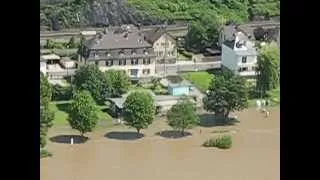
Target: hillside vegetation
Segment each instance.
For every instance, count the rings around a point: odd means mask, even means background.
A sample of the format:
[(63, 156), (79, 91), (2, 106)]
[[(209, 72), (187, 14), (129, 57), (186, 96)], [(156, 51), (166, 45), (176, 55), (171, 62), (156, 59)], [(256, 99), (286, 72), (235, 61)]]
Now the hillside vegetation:
[(153, 0), (41, 0), (40, 17), (40, 26), (45, 26), (51, 29), (58, 30), (62, 28), (70, 28), (82, 26), (94, 26), (126, 24), (133, 24), (140, 23), (145, 25), (152, 24), (158, 24), (163, 23), (166, 19), (169, 24), (178, 19), (188, 20), (191, 25), (187, 40), (187, 44), (189, 49), (201, 50), (205, 47), (212, 46), (216, 42), (220, 30), (223, 24), (230, 21), (240, 23), (248, 20), (254, 17), (267, 17), (280, 15), (280, 0), (163, 0), (159, 1)]

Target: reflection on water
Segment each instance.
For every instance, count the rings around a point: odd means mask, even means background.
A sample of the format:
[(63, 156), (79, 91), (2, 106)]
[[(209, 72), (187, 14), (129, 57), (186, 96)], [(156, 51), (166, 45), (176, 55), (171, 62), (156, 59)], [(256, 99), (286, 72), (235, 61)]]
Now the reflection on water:
[[(123, 140), (111, 139), (103, 136), (108, 132), (98, 132), (94, 136), (90, 136), (90, 140), (85, 143), (72, 145), (68, 144), (62, 144), (50, 142), (48, 147), (54, 155), (53, 158), (41, 159), (41, 180), (106, 180), (106, 179), (125, 180), (129, 179), (136, 180), (161, 180), (165, 179), (169, 180), (173, 179), (194, 180), (196, 179), (207, 180), (217, 179), (222, 180), (239, 180), (244, 179), (248, 180), (279, 179), (280, 170), (279, 163), (279, 159), (280, 155), (279, 150), (280, 146), (279, 139), (279, 110), (273, 110), (269, 119), (265, 120), (262, 115), (251, 109), (249, 112), (237, 114), (241, 122), (239, 125), (240, 131), (232, 135), (234, 140), (233, 147), (229, 150), (209, 149), (201, 147), (202, 142), (217, 134), (212, 132), (212, 127), (208, 128), (201, 127), (203, 131), (200, 136), (198, 127), (191, 131), (193, 136), (174, 139), (162, 137), (154, 134), (160, 129), (159, 126), (169, 129), (171, 129), (165, 126), (165, 122), (155, 122), (149, 129), (142, 131), (146, 136), (135, 140)], [(253, 133), (257, 129), (263, 132), (271, 131), (274, 133)]]

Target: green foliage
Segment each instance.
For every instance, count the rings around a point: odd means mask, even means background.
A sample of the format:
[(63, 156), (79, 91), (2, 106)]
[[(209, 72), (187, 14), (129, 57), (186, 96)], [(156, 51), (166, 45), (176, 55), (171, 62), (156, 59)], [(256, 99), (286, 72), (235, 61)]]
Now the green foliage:
[(51, 153), (44, 149), (41, 149), (40, 152), (40, 158), (52, 157), (52, 153)]
[(192, 82), (200, 91), (205, 92), (209, 87), (211, 82), (214, 78), (214, 76), (213, 75), (208, 73), (209, 72), (190, 72), (186, 73), (182, 73), (181, 76), (186, 79)]
[(40, 147), (44, 147), (46, 144), (46, 139), (47, 133), (49, 128), (53, 125), (52, 122), (54, 118), (54, 113), (50, 110), (49, 106), (49, 102), (50, 104), (52, 94), (51, 87), (46, 76), (45, 77), (43, 73), (40, 73)]
[(98, 108), (95, 102), (91, 96), (89, 91), (77, 91), (74, 95), (73, 100), (71, 104), (71, 107), (69, 116), (68, 121), (71, 127), (74, 129), (78, 130), (81, 134), (82, 137), (84, 133), (90, 132), (94, 129), (97, 123), (98, 119)]
[(127, 92), (131, 84), (129, 76), (127, 75), (125, 71), (118, 70), (109, 70), (105, 72), (106, 81), (109, 88), (108, 88), (110, 96), (113, 97), (121, 97), (121, 95)]
[(47, 39), (46, 42), (46, 43), (43, 48), (46, 49), (65, 49), (66, 47), (64, 43), (62, 43), (56, 42), (51, 39)]
[[(270, 17), (271, 16), (280, 15), (280, 0), (195, 0), (164, 0), (160, 1), (148, 0), (126, 0), (127, 6), (137, 9), (137, 11), (129, 15), (139, 23), (157, 19), (164, 20), (171, 22), (177, 19), (190, 19), (191, 27), (187, 40), (187, 48), (199, 50), (216, 42), (221, 27), (226, 21), (242, 22), (248, 20), (249, 17), (262, 16)], [(97, 1), (73, 0), (75, 1), (52, 4), (41, 3), (40, 8), (40, 24), (49, 26), (53, 29), (76, 27), (80, 27), (76, 14), (79, 14), (81, 20), (81, 24), (89, 25), (91, 23), (87, 18), (93, 15), (92, 8), (96, 6), (95, 3), (102, 6), (105, 0)], [(102, 7), (104, 9), (109, 9), (107, 4), (106, 7)]]
[(110, 85), (108, 88), (108, 84), (105, 77), (105, 74), (99, 70), (99, 68), (95, 65), (82, 65), (84, 66), (80, 66), (80, 67), (76, 72), (73, 79), (72, 84), (76, 89), (81, 90), (86, 90), (90, 92), (95, 101), (99, 104), (103, 104), (107, 96), (108, 98), (108, 92), (110, 92)]
[(225, 119), (227, 119), (230, 112), (237, 110), (241, 110), (248, 107), (248, 89), (244, 79), (238, 76), (223, 73), (222, 75), (218, 75), (211, 83), (209, 91), (203, 101), (204, 103), (204, 108), (209, 111), (214, 112), (216, 115), (221, 116)]
[(165, 0), (161, 1), (141, 0), (128, 0), (129, 4), (133, 5), (139, 10), (145, 12), (151, 12), (152, 16), (159, 17), (162, 19), (167, 19), (170, 21), (177, 19), (192, 19), (190, 23), (191, 23), (190, 31), (187, 38), (187, 48), (190, 49), (201, 50), (206, 47), (211, 45), (215, 42), (217, 42), (218, 36), (222, 26), (226, 21), (231, 20), (237, 22), (241, 22), (248, 19), (248, 4), (247, 0), (224, 0), (220, 1), (206, 0)]
[(142, 91), (135, 91), (131, 93), (130, 93), (126, 99), (124, 105), (123, 104), (124, 110), (124, 119), (128, 125), (136, 129), (139, 134), (140, 130), (148, 127), (152, 122), (154, 118), (155, 114), (155, 108), (154, 101), (150, 93)]
[(231, 136), (227, 135), (224, 136), (216, 138), (212, 138), (204, 142), (203, 145), (205, 147), (216, 147), (222, 149), (227, 149), (231, 148), (232, 144), (232, 140)]
[(275, 16), (279, 16), (280, 14), (280, 0), (249, 0), (250, 5), (248, 9), (251, 17), (259, 16), (270, 17)]
[(51, 101), (52, 96), (52, 92), (51, 85), (50, 85), (48, 80), (46, 76), (41, 72), (40, 73), (40, 105), (43, 106), (48, 106), (50, 101)]
[(72, 36), (69, 41), (67, 45), (67, 48), (77, 48), (78, 46), (76, 42), (75, 43), (75, 39), (74, 36)]
[(193, 55), (194, 54), (187, 51), (184, 49), (178, 49), (178, 53), (182, 55), (186, 58), (192, 58)]
[(191, 101), (185, 97), (181, 100), (181, 101), (171, 107), (167, 114), (168, 121), (168, 125), (172, 127), (173, 129), (181, 131), (182, 135), (183, 134), (185, 129), (189, 129), (193, 127), (199, 123), (199, 118), (196, 113), (196, 109)]
[(266, 91), (271, 90), (277, 87), (278, 87), (279, 83), (280, 75), (280, 49), (275, 43), (271, 43), (262, 47), (259, 50), (257, 65), (257, 90), (261, 92), (262, 95), (265, 95)]
[(57, 101), (70, 100), (72, 98), (72, 94), (73, 90), (71, 86), (67, 86), (53, 85), (52, 87), (53, 91), (52, 98), (53, 101)]

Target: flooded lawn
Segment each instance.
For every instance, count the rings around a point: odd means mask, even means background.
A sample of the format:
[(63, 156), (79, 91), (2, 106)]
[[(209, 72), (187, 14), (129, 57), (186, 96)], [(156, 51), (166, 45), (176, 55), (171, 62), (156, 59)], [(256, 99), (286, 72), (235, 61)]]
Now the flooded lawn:
[[(41, 180), (104, 180), (108, 179), (121, 180), (164, 180), (162, 179), (173, 180), (179, 179), (186, 180), (193, 180), (197, 179), (206, 180), (216, 179), (221, 180), (275, 180), (280, 179), (280, 107), (271, 109), (271, 113), (269, 118), (265, 118), (263, 114), (258, 112), (254, 109), (250, 109), (235, 113), (241, 122), (234, 125), (224, 126), (218, 126), (207, 124), (200, 126), (188, 131), (192, 134), (179, 138), (171, 138), (172, 129), (166, 125), (165, 120), (157, 120), (146, 130), (142, 131), (143, 135), (137, 135), (134, 129), (120, 127), (116, 127), (105, 130), (99, 130), (88, 135), (89, 139), (85, 142), (72, 145), (57, 141), (49, 141), (47, 149), (53, 153), (53, 157), (49, 158), (41, 159)], [(226, 150), (222, 150), (214, 148), (205, 148), (201, 146), (204, 141), (212, 137), (221, 135), (222, 134), (230, 134), (233, 138), (233, 145), (231, 149)], [(67, 138), (62, 135), (72, 135), (68, 129), (53, 129), (49, 132), (50, 137), (60, 137)], [(165, 133), (169, 134), (167, 137)]]

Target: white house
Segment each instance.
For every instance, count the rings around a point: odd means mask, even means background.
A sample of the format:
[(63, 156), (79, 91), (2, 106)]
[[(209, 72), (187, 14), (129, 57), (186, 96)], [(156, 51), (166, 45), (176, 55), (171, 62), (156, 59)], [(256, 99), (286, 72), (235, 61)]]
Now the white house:
[(234, 33), (232, 40), (225, 39), (223, 43), (222, 44), (222, 53), (221, 57), (223, 66), (229, 69), (238, 75), (247, 77), (251, 77), (255, 75), (255, 72), (257, 60), (257, 52), (253, 42), (243, 33), (243, 32), (239, 31)]

